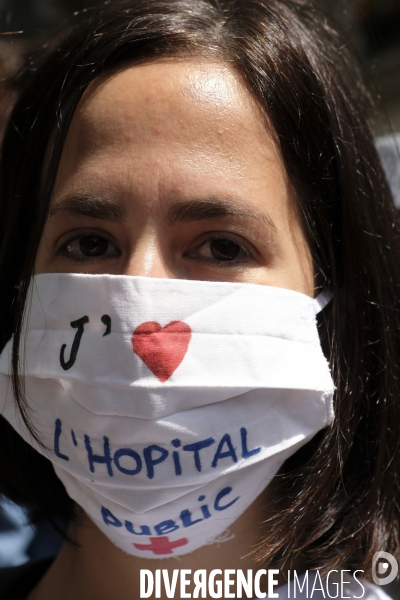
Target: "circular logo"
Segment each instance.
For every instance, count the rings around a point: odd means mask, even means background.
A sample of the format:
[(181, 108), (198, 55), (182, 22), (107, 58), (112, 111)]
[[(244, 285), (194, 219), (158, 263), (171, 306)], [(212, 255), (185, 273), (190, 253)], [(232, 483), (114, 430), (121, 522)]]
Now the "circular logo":
[(380, 551), (374, 554), (372, 564), (372, 576), (374, 583), (381, 586), (386, 585), (392, 582), (396, 577), (398, 573), (398, 564), (395, 558), (389, 553), (382, 551)]

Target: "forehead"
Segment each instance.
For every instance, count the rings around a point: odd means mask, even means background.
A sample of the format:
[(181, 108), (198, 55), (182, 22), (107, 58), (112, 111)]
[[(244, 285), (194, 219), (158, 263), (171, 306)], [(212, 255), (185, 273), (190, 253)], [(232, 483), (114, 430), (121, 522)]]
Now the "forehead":
[(129, 156), (134, 164), (150, 158), (175, 166), (182, 163), (189, 168), (191, 162), (219, 156), (225, 169), (237, 172), (242, 170), (246, 161), (254, 161), (255, 155), (264, 160), (273, 154), (276, 160), (277, 152), (271, 136), (266, 131), (266, 119), (250, 93), (235, 72), (226, 65), (200, 60), (171, 59), (158, 62), (136, 65), (95, 81), (86, 92), (75, 113), (69, 133), (62, 161), (63, 171), (75, 172), (84, 162), (88, 165), (100, 159), (115, 160), (125, 164)]

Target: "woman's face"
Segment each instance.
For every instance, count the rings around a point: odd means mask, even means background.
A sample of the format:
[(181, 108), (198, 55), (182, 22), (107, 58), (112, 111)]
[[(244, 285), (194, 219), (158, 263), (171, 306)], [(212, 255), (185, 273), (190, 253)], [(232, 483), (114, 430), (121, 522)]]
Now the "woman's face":
[(278, 146), (266, 128), (264, 116), (235, 72), (222, 64), (199, 60), (174, 59), (137, 65), (94, 82), (82, 99), (73, 119), (62, 156), (51, 204), (51, 211), (38, 252), (36, 272), (106, 273), (154, 277), (255, 283), (293, 289), (312, 296), (314, 289), (312, 261), (300, 220), (296, 198), (285, 170)]

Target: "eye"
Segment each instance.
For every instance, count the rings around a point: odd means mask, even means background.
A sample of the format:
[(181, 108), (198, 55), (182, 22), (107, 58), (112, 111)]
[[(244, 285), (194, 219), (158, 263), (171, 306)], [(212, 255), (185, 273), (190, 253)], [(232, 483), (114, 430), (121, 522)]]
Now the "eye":
[(72, 260), (83, 261), (93, 259), (100, 259), (120, 256), (120, 252), (117, 247), (113, 243), (103, 236), (96, 234), (87, 234), (85, 235), (80, 235), (68, 241), (60, 248), (59, 253), (60, 254)]
[(220, 235), (222, 236), (214, 236), (202, 242), (198, 247), (187, 254), (189, 258), (201, 260), (212, 263), (219, 264), (224, 263), (236, 265), (251, 260), (252, 254), (242, 241), (236, 240), (231, 237), (227, 237)]
[(217, 260), (227, 261), (237, 258), (240, 253), (241, 249), (240, 245), (232, 240), (228, 239), (216, 239), (210, 242), (210, 251), (213, 257)]

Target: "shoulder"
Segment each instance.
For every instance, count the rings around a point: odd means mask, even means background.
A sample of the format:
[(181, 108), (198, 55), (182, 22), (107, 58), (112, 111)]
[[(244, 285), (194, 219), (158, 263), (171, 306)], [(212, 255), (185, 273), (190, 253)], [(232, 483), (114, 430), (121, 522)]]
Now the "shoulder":
[[(359, 598), (363, 600), (392, 600), (391, 596), (386, 592), (384, 587), (377, 585), (368, 581), (362, 577), (362, 573), (357, 571), (353, 574), (349, 571), (339, 571), (335, 579), (340, 585), (339, 593), (339, 598), (352, 598), (356, 599)], [(343, 572), (346, 575), (343, 577)]]
[(33, 562), (29, 562), (23, 565), (15, 567), (0, 568), (0, 596), (1, 600), (25, 600), (29, 594), (47, 571), (53, 561), (53, 557), (42, 560)]
[(365, 580), (361, 580), (362, 583), (365, 589), (365, 592), (363, 596), (363, 600), (392, 600), (392, 597), (385, 592), (383, 587), (376, 585)]
[(399, 159), (400, 153), (400, 134), (396, 134), (394, 135), (390, 135), (378, 138), (376, 142), (377, 147), (383, 167), (389, 183), (391, 187), (396, 207), (396, 208), (400, 209), (400, 163)]

